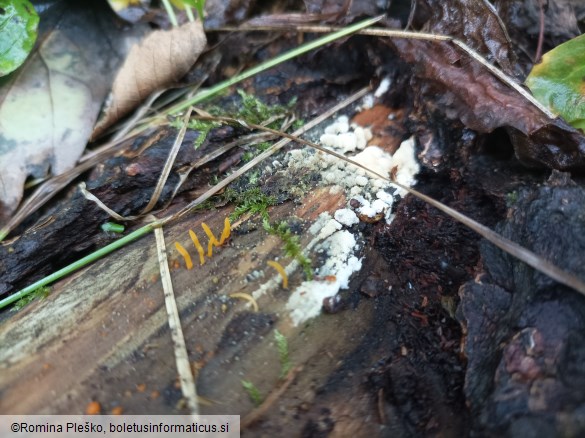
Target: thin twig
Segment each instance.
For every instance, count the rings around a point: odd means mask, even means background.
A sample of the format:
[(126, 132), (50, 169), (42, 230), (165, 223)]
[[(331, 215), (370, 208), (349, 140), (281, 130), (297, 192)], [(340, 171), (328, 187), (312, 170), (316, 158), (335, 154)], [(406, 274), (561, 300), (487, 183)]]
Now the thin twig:
[(190, 107), (182, 119), (183, 123), (180, 130), (170, 151), (150, 201), (140, 214), (149, 213), (158, 201), (171, 171), (184, 138), (192, 111), (192, 107)]
[(147, 99), (134, 113), (123, 125), (120, 130), (116, 132), (111, 141), (116, 141), (125, 138), (128, 133), (137, 125), (139, 121), (143, 119), (146, 114), (151, 108), (151, 107), (158, 97), (167, 90), (158, 90), (153, 92)]
[(297, 375), (303, 370), (303, 366), (298, 366), (290, 370), (282, 384), (270, 393), (259, 407), (255, 409), (243, 418), (240, 425), (241, 429), (245, 429), (251, 426), (263, 416), (285, 392), (294, 381)]
[(78, 185), (78, 187), (82, 195), (88, 200), (95, 203), (95, 204), (113, 218), (119, 221), (124, 221), (128, 220), (128, 219), (120, 215), (116, 212), (111, 209), (98, 198), (87, 190), (86, 183), (81, 181)]
[(534, 63), (540, 62), (542, 54), (542, 50), (544, 39), (545, 20), (543, 0), (538, 0), (539, 10), (539, 33), (538, 37), (537, 48), (535, 56)]

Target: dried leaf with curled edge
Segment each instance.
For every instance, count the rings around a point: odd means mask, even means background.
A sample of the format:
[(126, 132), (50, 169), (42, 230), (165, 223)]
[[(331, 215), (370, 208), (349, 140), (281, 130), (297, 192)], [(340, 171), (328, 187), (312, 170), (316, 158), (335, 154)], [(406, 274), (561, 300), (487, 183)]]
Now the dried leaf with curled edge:
[(118, 120), (126, 115), (148, 97), (152, 92), (169, 87), (186, 74), (193, 65), (206, 45), (206, 39), (202, 24), (197, 20), (169, 30), (160, 30), (152, 32), (139, 44), (133, 47), (119, 72), (113, 84), (111, 100), (102, 118), (94, 129), (93, 138), (97, 137)]

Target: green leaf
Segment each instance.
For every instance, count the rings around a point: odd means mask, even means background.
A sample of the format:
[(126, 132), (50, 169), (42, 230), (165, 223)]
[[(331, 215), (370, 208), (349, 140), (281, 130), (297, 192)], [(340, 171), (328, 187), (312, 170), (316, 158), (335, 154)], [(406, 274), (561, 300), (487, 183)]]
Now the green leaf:
[(25, 60), (33, 47), (37, 37), (37, 29), (39, 18), (34, 8), (28, 0), (0, 0), (0, 76), (4, 76), (10, 73), (19, 67)]
[(525, 83), (530, 89), (537, 100), (549, 107), (552, 111), (561, 116), (574, 127), (585, 131), (585, 34), (568, 41), (558, 46), (544, 55), (541, 62), (534, 66)]

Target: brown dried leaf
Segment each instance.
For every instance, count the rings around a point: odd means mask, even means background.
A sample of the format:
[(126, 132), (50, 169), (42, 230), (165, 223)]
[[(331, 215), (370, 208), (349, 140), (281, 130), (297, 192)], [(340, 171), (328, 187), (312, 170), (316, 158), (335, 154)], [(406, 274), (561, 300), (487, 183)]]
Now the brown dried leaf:
[(413, 25), (423, 31), (441, 35), (447, 35), (458, 39), (464, 42), (491, 62), (497, 62), (502, 70), (509, 75), (513, 75), (516, 62), (516, 58), (506, 28), (491, 4), (484, 0), (451, 0), (447, 2), (443, 0), (416, 0), (416, 13)]
[(111, 101), (105, 111), (104, 115), (95, 128), (93, 134), (94, 139), (106, 129), (137, 106), (147, 97), (155, 91), (166, 88), (174, 84), (189, 71), (203, 50), (206, 44), (206, 37), (200, 20), (169, 30), (160, 30), (152, 32), (139, 44), (133, 47), (119, 72), (113, 84)]

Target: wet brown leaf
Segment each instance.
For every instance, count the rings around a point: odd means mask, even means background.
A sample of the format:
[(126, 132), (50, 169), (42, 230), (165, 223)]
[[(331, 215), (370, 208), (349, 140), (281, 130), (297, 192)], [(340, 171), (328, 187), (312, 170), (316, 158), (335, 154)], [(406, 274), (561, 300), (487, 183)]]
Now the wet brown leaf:
[(106, 8), (96, 8), (65, 3), (62, 8), (54, 7), (41, 17), (40, 43), (25, 65), (4, 80), (0, 92), (0, 220), (6, 220), (17, 207), (23, 195), (23, 185), (27, 177), (43, 178), (51, 171), (55, 176), (73, 167), (84, 149), (108, 89), (112, 76), (122, 56), (114, 50), (120, 45), (121, 35), (113, 24), (113, 14)]
[(416, 0), (416, 12), (413, 22), (415, 29), (436, 34), (447, 35), (459, 39), (490, 61), (497, 62), (502, 70), (511, 76), (514, 72), (516, 60), (512, 45), (505, 28), (494, 8), (490, 6), (490, 2), (479, 0), (454, 0), (447, 2), (440, 0)]
[[(527, 164), (564, 170), (585, 168), (585, 139), (582, 134), (560, 119), (550, 119), (524, 98), (490, 73), (485, 67), (474, 61), (447, 42), (433, 42), (417, 40), (395, 39), (389, 42), (408, 63), (414, 65), (414, 74), (423, 81), (412, 80), (414, 93), (420, 94), (422, 102), (434, 111), (442, 113), (449, 119), (461, 121), (465, 126), (481, 133), (489, 133), (500, 127), (506, 128), (510, 134), (517, 157)], [(449, 4), (449, 8), (434, 0), (426, 0), (421, 3), (428, 8), (433, 7), (434, 15), (426, 15), (426, 9), (420, 7), (416, 21), (420, 24), (422, 17), (428, 17), (422, 28), (433, 33), (441, 33), (459, 38), (488, 59), (495, 60), (509, 74), (516, 60), (506, 41), (505, 31), (496, 19), (479, 24), (480, 1), (472, 0), (460, 0)], [(485, 13), (490, 13), (487, 7)]]
[(161, 30), (155, 31), (149, 35), (139, 44), (133, 47), (118, 74), (113, 84), (111, 101), (93, 133), (94, 138), (100, 135), (106, 129), (137, 106), (153, 92), (171, 86), (189, 71), (206, 45), (206, 38), (200, 21), (195, 21), (170, 30)]

